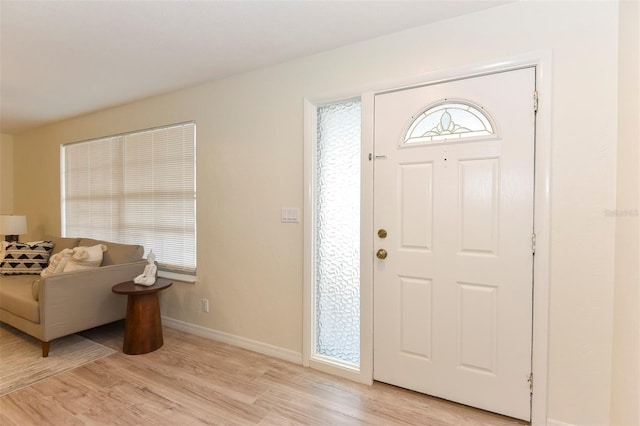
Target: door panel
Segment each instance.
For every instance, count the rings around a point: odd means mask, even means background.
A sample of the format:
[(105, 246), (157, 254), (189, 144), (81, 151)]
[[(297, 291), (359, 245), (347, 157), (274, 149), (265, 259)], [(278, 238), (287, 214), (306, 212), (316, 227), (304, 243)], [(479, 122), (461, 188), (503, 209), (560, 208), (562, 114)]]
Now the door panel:
[(458, 332), (459, 338), (459, 366), (488, 373), (495, 374), (496, 356), (497, 287), (470, 283), (458, 283), (458, 302), (460, 318), (458, 320), (459, 328)]
[[(401, 349), (404, 353), (422, 357), (426, 359), (431, 359), (431, 336), (432, 314), (431, 303), (432, 281), (427, 279), (420, 279), (408, 277), (399, 277), (401, 289), (401, 337)], [(421, 325), (418, 327), (414, 326), (417, 324)]]
[[(530, 415), (530, 398), (527, 378), (531, 370), (532, 284), (533, 259), (531, 245), (533, 226), (534, 117), (532, 96), (535, 89), (534, 68), (519, 70), (381, 94), (375, 97), (374, 225), (388, 231), (386, 238), (376, 238), (375, 250), (384, 249), (389, 253), (387, 259), (376, 259), (374, 274), (374, 379), (496, 412), (528, 420)], [(496, 129), (496, 134), (466, 138), (423, 140), (419, 143), (404, 144), (404, 136), (413, 119), (421, 114), (427, 106), (448, 100), (464, 105), (466, 101), (488, 115)], [(429, 124), (434, 135), (443, 130), (464, 131), (463, 119), (440, 108), (441, 118)]]
[(495, 158), (483, 159), (463, 160), (459, 162), (459, 202), (460, 210), (458, 227), (460, 231), (459, 236), (459, 253), (470, 254), (483, 253), (489, 255), (497, 255), (497, 240), (499, 199), (498, 195), (499, 183), (498, 179), (499, 159)]
[(432, 243), (432, 211), (433, 207), (432, 194), (432, 181), (433, 167), (432, 163), (424, 163), (420, 164), (399, 164), (399, 186), (398, 191), (400, 195), (400, 221), (399, 226), (401, 234), (401, 247), (405, 249), (413, 249), (430, 250)]

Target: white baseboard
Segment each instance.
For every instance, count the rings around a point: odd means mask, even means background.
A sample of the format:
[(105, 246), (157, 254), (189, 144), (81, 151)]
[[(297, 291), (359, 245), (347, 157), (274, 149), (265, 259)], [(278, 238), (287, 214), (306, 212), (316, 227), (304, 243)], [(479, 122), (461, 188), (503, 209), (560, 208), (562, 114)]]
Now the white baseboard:
[(575, 426), (575, 425), (568, 423), (552, 419), (547, 419), (547, 426)]
[(300, 365), (302, 365), (302, 354), (297, 352), (254, 340), (211, 329), (163, 316), (162, 321), (163, 325), (192, 334), (236, 346), (259, 353), (270, 356)]

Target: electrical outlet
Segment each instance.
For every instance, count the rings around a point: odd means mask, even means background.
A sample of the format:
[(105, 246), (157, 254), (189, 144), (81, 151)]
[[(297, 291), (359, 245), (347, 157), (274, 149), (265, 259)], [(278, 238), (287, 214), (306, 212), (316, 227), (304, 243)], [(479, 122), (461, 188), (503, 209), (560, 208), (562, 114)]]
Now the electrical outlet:
[(205, 298), (201, 299), (201, 308), (202, 312), (208, 313), (209, 311), (209, 300)]

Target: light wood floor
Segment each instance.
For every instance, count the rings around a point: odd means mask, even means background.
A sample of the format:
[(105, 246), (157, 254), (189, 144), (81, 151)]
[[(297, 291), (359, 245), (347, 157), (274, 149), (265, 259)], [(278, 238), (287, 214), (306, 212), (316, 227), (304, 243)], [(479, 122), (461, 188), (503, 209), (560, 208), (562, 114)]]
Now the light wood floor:
[[(164, 347), (147, 355), (129, 356), (119, 352), (0, 398), (0, 424), (8, 426), (43, 425), (185, 425), (204, 424), (227, 425), (362, 425), (518, 425), (522, 422), (376, 382), (373, 386), (360, 385), (290, 363), (165, 327)], [(85, 332), (85, 336), (115, 349), (121, 350), (124, 323), (120, 322)]]

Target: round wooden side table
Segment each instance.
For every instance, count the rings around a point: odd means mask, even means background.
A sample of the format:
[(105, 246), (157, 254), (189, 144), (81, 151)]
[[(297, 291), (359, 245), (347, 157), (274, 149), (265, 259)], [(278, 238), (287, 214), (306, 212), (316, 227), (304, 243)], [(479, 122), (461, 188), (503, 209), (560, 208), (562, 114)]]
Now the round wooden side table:
[(156, 350), (163, 345), (163, 337), (158, 293), (172, 285), (172, 281), (165, 278), (157, 278), (155, 283), (151, 286), (136, 285), (132, 280), (114, 285), (111, 290), (115, 293), (128, 296), (123, 347), (123, 353), (132, 355), (145, 354)]

